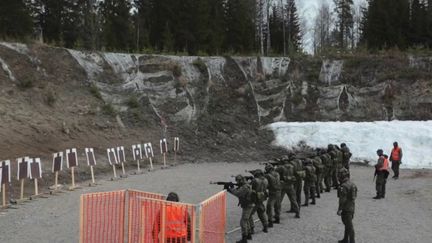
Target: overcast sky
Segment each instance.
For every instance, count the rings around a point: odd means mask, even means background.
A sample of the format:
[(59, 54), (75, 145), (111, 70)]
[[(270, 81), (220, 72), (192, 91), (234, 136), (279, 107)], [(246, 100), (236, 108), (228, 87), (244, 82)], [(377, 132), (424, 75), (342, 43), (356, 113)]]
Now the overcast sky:
[[(306, 51), (311, 52), (312, 50), (312, 36), (313, 22), (319, 8), (323, 2), (327, 2), (333, 6), (333, 0), (296, 0), (297, 6), (301, 20), (304, 21), (304, 25), (306, 28), (303, 43)], [(355, 5), (358, 6), (358, 5), (366, 3), (366, 0), (354, 0)], [(335, 7), (331, 7), (332, 9)]]

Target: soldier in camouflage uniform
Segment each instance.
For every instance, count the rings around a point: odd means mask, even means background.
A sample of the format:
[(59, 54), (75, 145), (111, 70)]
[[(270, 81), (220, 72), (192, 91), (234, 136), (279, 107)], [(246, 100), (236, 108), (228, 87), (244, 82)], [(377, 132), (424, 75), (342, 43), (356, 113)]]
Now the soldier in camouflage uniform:
[(247, 243), (248, 240), (252, 240), (250, 223), (249, 222), (252, 212), (255, 206), (252, 196), (253, 192), (251, 186), (247, 183), (245, 178), (241, 175), (237, 175), (235, 178), (237, 184), (237, 188), (229, 187), (228, 185), (224, 188), (239, 199), (239, 204), (242, 209), (242, 214), (240, 224), (242, 235), (242, 239), (235, 243)]
[(334, 145), (330, 144), (328, 146), (328, 154), (330, 155), (332, 162), (331, 172), (332, 182), (332, 186), (336, 189), (337, 189), (339, 184), (338, 181), (337, 175), (338, 159), (338, 153), (335, 148)]
[(343, 144), (342, 142), (341, 147), (341, 152), (343, 153), (342, 166), (346, 168), (348, 171), (349, 169), (350, 159), (352, 155), (349, 149), (344, 142)]
[[(317, 180), (316, 183), (316, 197), (319, 198), (320, 198), (320, 194), (323, 193), (323, 180), (324, 166), (321, 159), (319, 155), (315, 155), (317, 156), (312, 157), (313, 166), (315, 167), (316, 171)], [(319, 151), (316, 152), (319, 153)]]
[[(281, 195), (282, 187), (281, 185), (279, 173), (276, 172), (271, 164), (267, 164), (265, 168), (266, 173), (265, 176), (268, 182), (268, 191), (269, 197), (267, 201), (267, 206), (266, 210), (268, 218), (268, 226), (269, 228), (273, 227), (273, 220), (274, 218), (275, 222), (280, 222), (281, 202)], [(274, 212), (274, 217), (273, 214), (273, 210)]]
[(332, 159), (330, 155), (325, 150), (321, 150), (321, 155), (320, 157), (322, 162), (324, 166), (323, 178), (326, 192), (330, 192), (331, 191), (332, 177), (332, 167), (333, 167), (332, 163)]
[[(301, 197), (303, 182), (304, 177), (305, 179), (305, 172), (303, 168), (303, 163), (301, 159), (296, 158), (291, 161), (290, 162), (291, 165), (293, 165), (294, 173), (296, 179), (294, 183), (294, 187), (296, 198), (297, 203), (300, 209), (301, 201)], [(290, 211), (294, 211), (294, 209), (292, 207)]]
[(316, 183), (317, 181), (316, 170), (311, 159), (306, 159), (304, 165), (304, 167), (306, 174), (304, 186), (305, 202), (302, 206), (308, 206), (309, 204), (309, 199), (313, 199), (312, 200), (311, 204), (314, 205), (316, 204), (315, 198), (316, 190)]
[(283, 200), (285, 193), (290, 201), (291, 206), (291, 210), (287, 212), (291, 212), (295, 213), (295, 218), (300, 218), (300, 208), (299, 206), (294, 188), (294, 184), (296, 181), (296, 179), (293, 165), (289, 163), (285, 163), (285, 165), (281, 166), (279, 166), (277, 170), (280, 175), (282, 187), (281, 198), (281, 203), (282, 201)]
[(268, 182), (266, 178), (265, 179), (264, 174), (262, 170), (255, 170), (253, 176), (254, 174), (254, 178), (252, 181), (251, 185), (254, 192), (255, 207), (254, 208), (251, 214), (250, 219), (251, 234), (255, 233), (254, 232), (254, 223), (253, 216), (256, 212), (263, 226), (263, 232), (267, 233), (268, 231), (268, 222), (266, 213), (266, 209), (264, 203), (268, 196), (267, 190), (268, 186)]
[(355, 243), (355, 234), (354, 227), (352, 221), (354, 216), (355, 206), (355, 200), (357, 196), (357, 188), (355, 184), (350, 181), (349, 176), (349, 171), (343, 167), (338, 173), (339, 179), (341, 184), (338, 190), (339, 204), (337, 215), (341, 216), (342, 221), (345, 227), (344, 235), (343, 239), (338, 242), (341, 243)]

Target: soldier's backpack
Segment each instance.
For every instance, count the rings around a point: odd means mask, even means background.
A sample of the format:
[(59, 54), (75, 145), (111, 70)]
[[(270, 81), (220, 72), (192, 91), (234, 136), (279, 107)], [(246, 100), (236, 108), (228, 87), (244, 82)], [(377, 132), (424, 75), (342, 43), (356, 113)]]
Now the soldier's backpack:
[(294, 173), (297, 179), (304, 179), (306, 177), (306, 173), (304, 169), (303, 168), (302, 161), (299, 159), (295, 159), (289, 163), (291, 163), (293, 165)]
[(316, 172), (319, 174), (323, 173), (325, 165), (324, 167), (324, 163), (323, 165), (321, 158), (318, 156), (317, 156), (313, 158), (313, 164), (316, 169)]

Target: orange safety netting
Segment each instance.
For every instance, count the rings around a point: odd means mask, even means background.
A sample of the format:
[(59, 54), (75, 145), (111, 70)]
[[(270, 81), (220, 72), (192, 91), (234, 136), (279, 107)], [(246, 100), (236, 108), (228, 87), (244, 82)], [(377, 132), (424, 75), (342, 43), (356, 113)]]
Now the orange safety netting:
[(142, 227), (138, 243), (184, 243), (188, 242), (195, 243), (195, 228), (196, 214), (195, 205), (150, 199), (141, 199), (141, 218), (140, 227)]
[(118, 243), (124, 241), (124, 231), (125, 195), (126, 191), (117, 191), (115, 192), (105, 192), (82, 195), (81, 198), (81, 211), (80, 234), (80, 243)]
[(200, 219), (199, 238), (199, 243), (225, 243), (226, 212), (226, 192), (224, 191), (213, 196), (205, 201), (201, 203)]
[(163, 195), (159, 194), (145, 192), (133, 190), (128, 190), (128, 197), (127, 195), (128, 201), (128, 238), (130, 243), (139, 242), (141, 231), (140, 222), (142, 221), (140, 211), (141, 213), (141, 205), (140, 203), (142, 199), (146, 198), (162, 200), (166, 198)]

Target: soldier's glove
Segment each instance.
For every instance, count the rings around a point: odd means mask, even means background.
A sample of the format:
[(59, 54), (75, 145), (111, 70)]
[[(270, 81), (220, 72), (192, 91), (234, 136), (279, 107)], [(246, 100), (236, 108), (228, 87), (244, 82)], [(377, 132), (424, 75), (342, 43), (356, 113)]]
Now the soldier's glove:
[(338, 216), (341, 216), (342, 212), (342, 210), (338, 210), (337, 213)]

